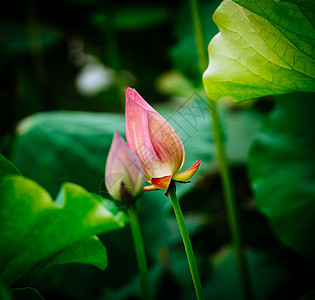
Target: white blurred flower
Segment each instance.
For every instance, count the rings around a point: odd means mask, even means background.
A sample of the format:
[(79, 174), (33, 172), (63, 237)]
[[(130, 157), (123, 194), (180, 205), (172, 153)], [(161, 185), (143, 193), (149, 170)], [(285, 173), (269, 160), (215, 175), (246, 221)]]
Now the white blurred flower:
[(114, 84), (115, 80), (115, 74), (113, 70), (109, 68), (104, 65), (94, 57), (89, 57), (88, 61), (82, 68), (80, 72), (77, 77), (75, 82), (77, 90), (83, 95), (88, 96), (94, 96), (99, 93), (109, 88)]

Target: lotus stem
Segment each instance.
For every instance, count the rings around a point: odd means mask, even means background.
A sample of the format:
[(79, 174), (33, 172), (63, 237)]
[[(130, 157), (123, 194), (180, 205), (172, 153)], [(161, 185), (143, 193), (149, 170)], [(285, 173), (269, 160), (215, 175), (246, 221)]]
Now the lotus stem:
[(175, 183), (172, 181), (169, 187), (169, 193), (175, 214), (181, 234), (186, 254), (189, 265), (190, 271), (192, 278), (197, 297), (198, 300), (204, 300), (204, 294), (200, 279), (194, 254), (191, 242), (189, 235), (182, 212), (176, 193), (175, 188)]
[(147, 265), (145, 251), (141, 232), (138, 218), (136, 210), (135, 204), (128, 204), (127, 207), (127, 211), (129, 216), (131, 229), (134, 242), (134, 245), (137, 259), (139, 275), (141, 291), (142, 299), (145, 300), (149, 300), (151, 299), (148, 269)]

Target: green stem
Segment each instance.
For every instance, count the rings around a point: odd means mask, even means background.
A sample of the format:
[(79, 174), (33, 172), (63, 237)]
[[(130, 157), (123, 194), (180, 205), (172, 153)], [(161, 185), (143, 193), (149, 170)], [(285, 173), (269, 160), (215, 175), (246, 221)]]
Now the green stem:
[(137, 258), (139, 274), (141, 290), (142, 298), (143, 300), (147, 300), (151, 299), (150, 292), (149, 278), (147, 265), (144, 246), (140, 228), (139, 221), (137, 216), (135, 204), (130, 204), (132, 205), (127, 205), (127, 209), (130, 221), (130, 224)]
[[(224, 195), (225, 202), (229, 223), (230, 230), (233, 243), (234, 252), (236, 258), (241, 281), (244, 297), (244, 299), (249, 300), (254, 299), (250, 276), (247, 261), (243, 250), (241, 233), (240, 229), (239, 220), (234, 194), (232, 182), (229, 168), (228, 164), (228, 160), (226, 152), (225, 145), (222, 138), (222, 130), (219, 118), (217, 112), (212, 119), (212, 123), (214, 136), (214, 140), (216, 145), (217, 157), (222, 180)], [(210, 99), (209, 100), (214, 110), (216, 106), (213, 106), (214, 101)]]
[[(225, 201), (229, 222), (230, 230), (233, 242), (234, 250), (236, 258), (244, 295), (244, 299), (249, 300), (254, 298), (252, 288), (247, 262), (243, 249), (240, 229), (232, 182), (229, 168), (227, 155), (225, 145), (223, 139), (223, 133), (216, 102), (209, 98), (208, 99), (209, 105), (214, 113), (212, 116), (212, 125), (217, 155), (218, 162), (222, 180)], [(203, 27), (201, 21), (198, 0), (190, 0), (191, 9), (194, 28), (195, 39), (198, 55), (198, 62), (201, 74), (204, 72), (207, 67), (208, 61), (207, 50), (204, 35)]]
[(178, 224), (181, 234), (188, 261), (191, 274), (196, 293), (198, 300), (204, 299), (204, 295), (199, 275), (195, 258), (192, 246), (188, 232), (182, 212), (177, 197), (175, 189), (175, 183), (172, 181), (169, 188), (169, 192), (173, 207)]

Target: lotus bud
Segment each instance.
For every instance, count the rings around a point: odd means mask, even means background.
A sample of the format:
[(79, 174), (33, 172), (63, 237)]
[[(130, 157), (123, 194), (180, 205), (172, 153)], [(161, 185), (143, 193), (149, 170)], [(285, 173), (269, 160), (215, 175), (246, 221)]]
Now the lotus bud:
[(117, 131), (116, 131), (114, 135), (111, 147), (107, 159), (105, 173), (105, 184), (110, 195), (115, 199), (120, 200), (128, 204), (132, 203), (142, 194), (145, 180), (145, 176), (140, 162), (137, 157), (129, 148), (126, 143)]

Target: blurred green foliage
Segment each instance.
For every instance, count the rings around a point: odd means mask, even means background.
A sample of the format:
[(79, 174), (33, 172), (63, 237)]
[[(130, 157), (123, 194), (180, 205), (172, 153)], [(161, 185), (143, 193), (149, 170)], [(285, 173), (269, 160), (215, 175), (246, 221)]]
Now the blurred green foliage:
[(291, 94), (275, 98), (276, 107), (265, 121), (260, 133), (251, 149), (249, 165), (253, 188), (258, 207), (270, 220), (274, 231), (283, 242), (314, 260), (313, 250), (315, 246), (313, 231), (315, 224), (315, 210), (314, 206), (315, 192), (314, 182), (315, 178), (315, 145), (314, 118), (313, 113), (315, 104), (312, 94)]

